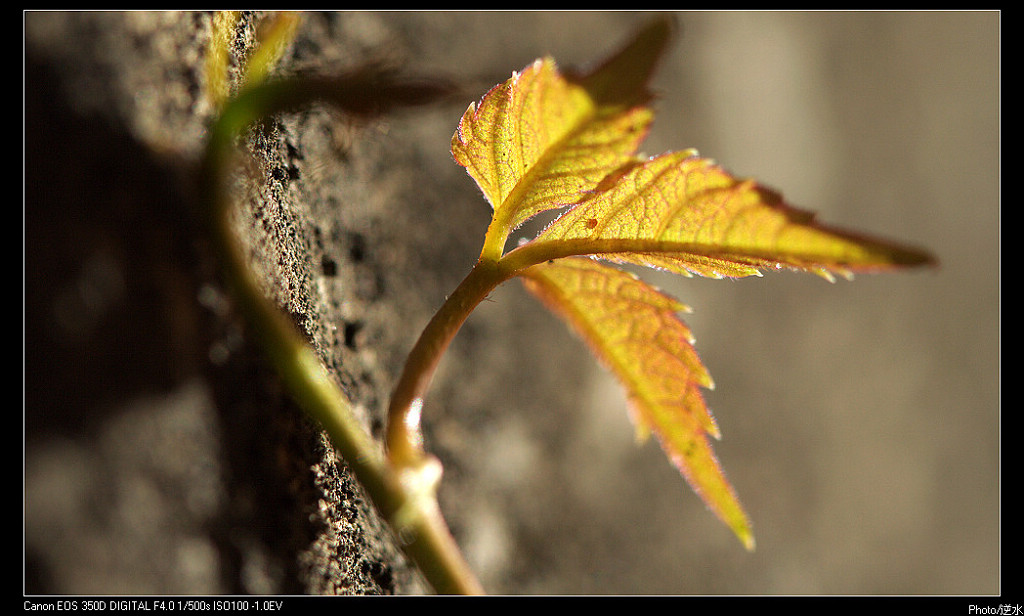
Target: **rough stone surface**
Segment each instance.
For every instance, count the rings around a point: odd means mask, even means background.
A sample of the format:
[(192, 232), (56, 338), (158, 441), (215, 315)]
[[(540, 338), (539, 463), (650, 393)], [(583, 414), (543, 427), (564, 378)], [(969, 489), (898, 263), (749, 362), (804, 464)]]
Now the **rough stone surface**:
[[(211, 108), (204, 96), (202, 63), (211, 15), (167, 13), (28, 14), (27, 189), (27, 340), (26, 375), (28, 463), (27, 591), (36, 592), (115, 593), (413, 593), (422, 589), (363, 495), (320, 432), (295, 409), (231, 308), (198, 221), (193, 169)], [(402, 311), (423, 309), (402, 277), (410, 277), (402, 227), (411, 223), (400, 215), (412, 165), (399, 147), (386, 148), (375, 126), (352, 128), (351, 143), (338, 143), (336, 117), (313, 111), (265, 124), (249, 138), (248, 149), (263, 178), (241, 196), (241, 234), (268, 294), (302, 327), (371, 423), (378, 424), (399, 349), (407, 340)], [(251, 49), (256, 15), (239, 23), (235, 59)], [(328, 35), (315, 31), (302, 47), (313, 55)]]

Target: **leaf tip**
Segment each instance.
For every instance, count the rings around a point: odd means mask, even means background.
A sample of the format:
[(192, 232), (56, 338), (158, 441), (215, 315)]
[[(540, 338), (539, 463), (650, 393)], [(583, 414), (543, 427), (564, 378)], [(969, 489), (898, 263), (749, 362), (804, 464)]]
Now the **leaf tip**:
[(819, 267), (811, 271), (826, 280), (827, 282), (834, 283), (836, 279), (832, 272), (824, 268)]
[(675, 18), (670, 14), (663, 14), (651, 20), (637, 32), (633, 39), (602, 63), (596, 69), (581, 77), (584, 85), (596, 99), (604, 103), (635, 104), (638, 100), (645, 101), (651, 97), (646, 85), (678, 28)]
[(737, 533), (739, 538), (748, 552), (754, 552), (756, 548), (756, 543), (755, 538), (750, 528), (748, 527)]

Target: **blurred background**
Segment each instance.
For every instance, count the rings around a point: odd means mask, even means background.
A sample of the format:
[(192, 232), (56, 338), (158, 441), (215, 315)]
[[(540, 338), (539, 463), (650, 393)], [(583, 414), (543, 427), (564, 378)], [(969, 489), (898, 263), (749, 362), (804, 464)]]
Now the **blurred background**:
[[(749, 554), (699, 502), (653, 442), (636, 448), (618, 386), (580, 350), (590, 394), (561, 405), (532, 399), (529, 389), (508, 394), (517, 411), (497, 416), (471, 438), (490, 453), (493, 468), (474, 468), (486, 501), (473, 510), (466, 550), (479, 568), (496, 572), (486, 583), (503, 592), (706, 594), (986, 594), (1000, 591), (999, 546), (999, 257), (1000, 15), (995, 12), (701, 12), (677, 14), (682, 35), (655, 77), (658, 113), (645, 147), (647, 154), (693, 147), (738, 175), (753, 177), (781, 191), (794, 206), (817, 211), (821, 221), (929, 248), (942, 264), (935, 270), (870, 276), (830, 284), (814, 276), (783, 272), (733, 282), (646, 274), (646, 278), (694, 308), (686, 319), (718, 387), (706, 396), (724, 435), (715, 450), (754, 523), (758, 550)], [(650, 15), (626, 12), (442, 13), (374, 13), (363, 17), (413, 31), (421, 52), (414, 63), (481, 77), (481, 92), (546, 52), (566, 67), (602, 58)], [(510, 285), (479, 310), (508, 310), (509, 328), (551, 326), (520, 289)], [(464, 109), (457, 109), (425, 141), (445, 144)], [(555, 345), (579, 345), (556, 324), (551, 329)], [(482, 372), (508, 358), (476, 358)], [(438, 151), (439, 172), (451, 159)]]

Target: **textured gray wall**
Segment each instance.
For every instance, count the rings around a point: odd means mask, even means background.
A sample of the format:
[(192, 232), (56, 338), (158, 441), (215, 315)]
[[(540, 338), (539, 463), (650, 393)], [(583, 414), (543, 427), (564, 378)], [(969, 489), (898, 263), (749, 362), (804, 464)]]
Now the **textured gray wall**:
[[(441, 504), (487, 589), (503, 593), (806, 594), (979, 594), (999, 592), (999, 123), (999, 13), (783, 13), (680, 13), (683, 35), (656, 77), (659, 114), (645, 148), (650, 154), (693, 146), (739, 175), (756, 177), (829, 222), (927, 246), (942, 260), (937, 270), (828, 282), (788, 272), (735, 282), (649, 277), (695, 309), (687, 318), (718, 388), (707, 397), (724, 434), (716, 449), (753, 520), (759, 548), (749, 555), (699, 502), (653, 443), (636, 448), (619, 393), (566, 331), (513, 284), (496, 292), (470, 321), (449, 354), (425, 409), (429, 446), (446, 460)], [(27, 537), (32, 573), (57, 590), (72, 592), (329, 592), (416, 592), (418, 588), (351, 487), (332, 491), (315, 471), (330, 455), (308, 451), (317, 436), (288, 440), (296, 427), (263, 428), (246, 439), (224, 437), (226, 418), (238, 418), (215, 369), (165, 343), (146, 342), (151, 355), (178, 358), (185, 368), (150, 367), (168, 382), (145, 399), (110, 404), (99, 385), (88, 400), (109, 410), (75, 430), (31, 429), (26, 459)], [(339, 267), (332, 277), (321, 268), (266, 273), (268, 280), (296, 282), (278, 297), (303, 322), (375, 427), (403, 354), (430, 313), (470, 267), (487, 222), (488, 207), (447, 149), (464, 104), (457, 104), (356, 129), (316, 116), (284, 120), (270, 139), (300, 176), (264, 203), (285, 203), (278, 235), (258, 245), (317, 263), (325, 256)], [(362, 12), (307, 19), (290, 61), (331, 65), (384, 55), (470, 81), (480, 93), (545, 52), (567, 66), (599, 58), (647, 16), (641, 13)], [(138, 144), (188, 160), (200, 142), (205, 110), (177, 73), (195, 71), (201, 47), (184, 44), (205, 27), (204, 16), (85, 15), (70, 29), (59, 15), (26, 29), (31, 47), (51, 66), (64, 67), (84, 49), (113, 48), (91, 73), (69, 71), (57, 80), (87, 100), (86, 76), (134, 93), (104, 113), (118, 117)], [(269, 429), (293, 481), (317, 484), (289, 492), (246, 484), (245, 464), (223, 462), (233, 442), (266, 442)], [(324, 520), (355, 519), (347, 531), (310, 530), (289, 543), (267, 538), (317, 502), (327, 502)], [(76, 345), (60, 355), (37, 337), (30, 311), (26, 344), (62, 367), (98, 361)], [(188, 465), (155, 418), (196, 429)], [(58, 372), (51, 360), (27, 364), (29, 385), (44, 371), (66, 387), (80, 387), (83, 379)], [(147, 549), (154, 527), (189, 539), (162, 553)], [(257, 381), (282, 408), (260, 411), (269, 418), (294, 414), (264, 373)], [(130, 72), (141, 50), (163, 57), (164, 72)], [(176, 485), (135, 479), (140, 455)], [(211, 274), (201, 256), (185, 277), (199, 289)], [(254, 515), (240, 503), (286, 492), (291, 500), (247, 505), (277, 515)], [(125, 453), (116, 446), (129, 434), (143, 445)], [(201, 344), (231, 338), (188, 330)], [(171, 43), (187, 47), (174, 73)], [(178, 511), (155, 521), (140, 511)], [(69, 281), (92, 279), (65, 265)], [(35, 389), (26, 388), (30, 429)], [(196, 293), (169, 294), (188, 306)], [(213, 478), (203, 465), (232, 473)], [(271, 527), (255, 533), (253, 519)], [(202, 524), (216, 519), (218, 534)]]

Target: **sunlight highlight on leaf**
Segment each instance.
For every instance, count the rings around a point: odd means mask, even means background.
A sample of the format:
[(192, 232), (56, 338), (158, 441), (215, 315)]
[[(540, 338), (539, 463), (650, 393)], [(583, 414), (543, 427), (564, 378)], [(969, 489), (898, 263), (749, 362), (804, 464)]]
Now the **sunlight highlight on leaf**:
[[(528, 289), (573, 327), (626, 388), (638, 434), (653, 433), (690, 484), (749, 549), (754, 545), (749, 523), (706, 438), (720, 436), (700, 390), (712, 384), (692, 346), (690, 332), (675, 314), (685, 307), (626, 272), (587, 257), (658, 268), (688, 276), (735, 278), (759, 275), (763, 269), (797, 269), (832, 279), (836, 276), (932, 264), (935, 260), (925, 251), (817, 224), (812, 214), (787, 205), (778, 194), (750, 180), (738, 179), (690, 149), (645, 159), (635, 154), (652, 121), (647, 83), (673, 29), (670, 19), (657, 18), (631, 42), (589, 74), (564, 77), (550, 58), (541, 59), (493, 89), (466, 111), (452, 140), (452, 155), (477, 182), (494, 211), (474, 274), (497, 281), (520, 275)], [(504, 252), (510, 231), (537, 213), (564, 208), (563, 213), (534, 238)]]
[(713, 387), (711, 379), (692, 346), (693, 339), (689, 330), (676, 315), (687, 308), (629, 273), (587, 258), (566, 258), (531, 267), (522, 273), (525, 286), (554, 312), (566, 320), (626, 388), (634, 423), (640, 436), (653, 432), (670, 458), (705, 503), (732, 529), (748, 548), (753, 548), (753, 537), (749, 521), (724, 475), (707, 439), (707, 434), (719, 439), (720, 433), (699, 389)]
[(695, 274), (718, 278), (758, 275), (760, 268), (789, 267), (829, 276), (926, 263), (930, 258), (926, 253), (887, 242), (832, 229), (816, 224), (812, 214), (787, 206), (779, 195), (750, 181), (736, 179), (709, 160), (697, 157), (694, 151), (670, 153), (638, 164), (607, 184), (611, 186), (587, 196), (544, 230), (534, 241), (549, 244), (548, 250), (562, 254), (594, 254), (612, 260), (662, 268), (686, 275)]
[(638, 36), (635, 43), (591, 74), (571, 79), (561, 75), (551, 57), (538, 60), (503, 83), (494, 87), (477, 103), (469, 105), (450, 144), (454, 158), (473, 177), (494, 209), (493, 233), (484, 247), (498, 257), (509, 232), (527, 219), (543, 211), (574, 203), (582, 192), (593, 189), (604, 177), (632, 159), (635, 151), (645, 137), (654, 113), (645, 106), (650, 97), (645, 84), (668, 39), (668, 23), (660, 19)]
[(508, 226), (514, 227), (538, 212), (575, 201), (580, 192), (592, 187), (631, 156), (642, 140), (653, 115), (648, 109), (636, 108), (624, 114), (602, 115), (583, 87), (570, 83), (558, 74), (552, 59), (538, 61), (503, 84), (490, 91), (478, 105), (470, 105), (451, 144), (457, 162), (467, 167), (496, 212), (509, 220)]

